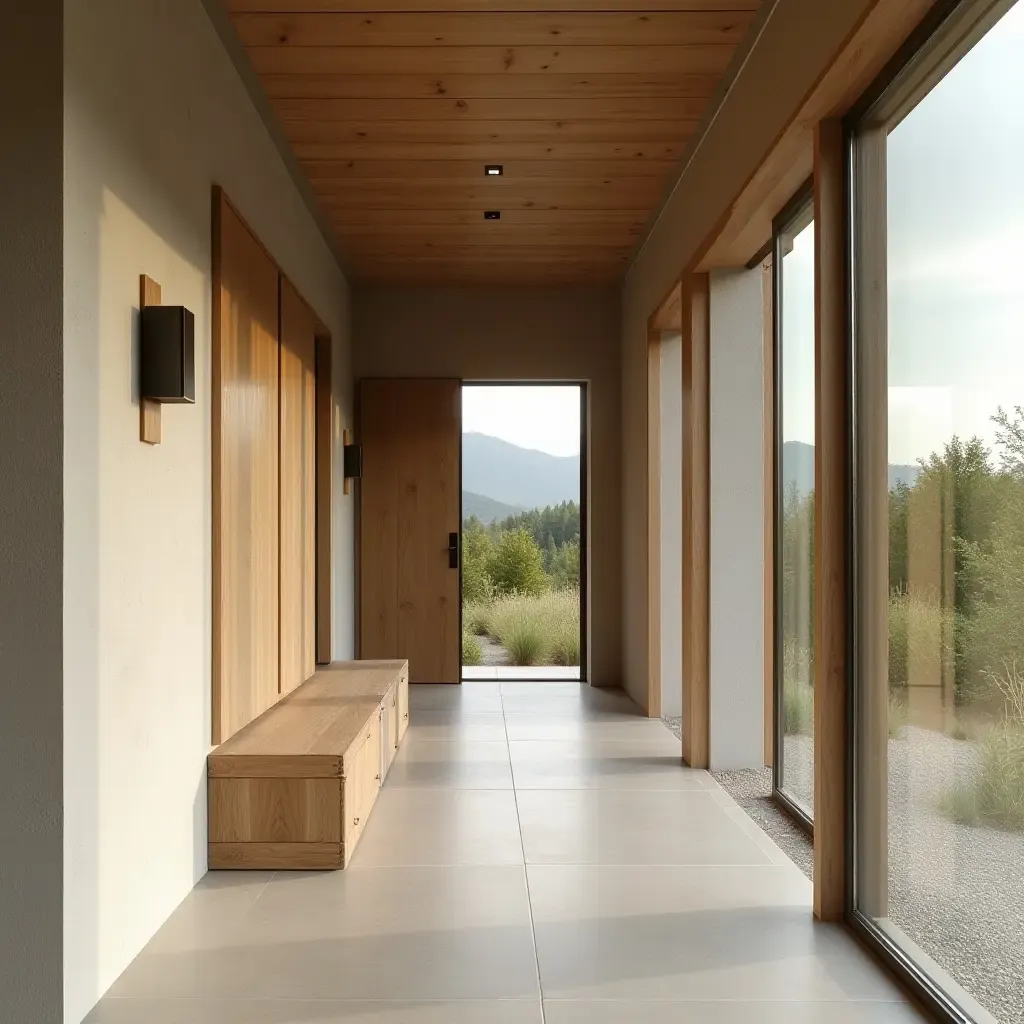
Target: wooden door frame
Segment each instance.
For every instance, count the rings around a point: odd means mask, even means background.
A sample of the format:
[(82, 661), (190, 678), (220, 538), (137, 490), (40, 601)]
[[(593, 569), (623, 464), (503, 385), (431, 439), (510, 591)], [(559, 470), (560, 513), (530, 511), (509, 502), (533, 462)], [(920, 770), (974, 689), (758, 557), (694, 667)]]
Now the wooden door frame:
[[(461, 388), (472, 387), (578, 387), (580, 391), (580, 543), (581, 549), (580, 570), (580, 682), (591, 686), (589, 675), (590, 600), (589, 587), (589, 506), (589, 380), (576, 378), (554, 379), (537, 379), (515, 378), (511, 379), (461, 379)], [(461, 506), (463, 458), (461, 438), (460, 434), (460, 531), (462, 526), (464, 511)], [(460, 598), (460, 631), (462, 623), (462, 568), (460, 560), (460, 578), (459, 582)]]

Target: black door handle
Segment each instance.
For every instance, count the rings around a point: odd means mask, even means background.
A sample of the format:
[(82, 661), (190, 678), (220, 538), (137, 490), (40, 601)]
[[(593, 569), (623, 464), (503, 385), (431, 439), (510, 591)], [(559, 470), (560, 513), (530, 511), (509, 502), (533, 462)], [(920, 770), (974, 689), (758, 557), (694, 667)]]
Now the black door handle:
[(457, 531), (449, 533), (449, 543), (448, 547), (449, 559), (449, 567), (452, 569), (458, 569), (460, 564), (460, 535)]

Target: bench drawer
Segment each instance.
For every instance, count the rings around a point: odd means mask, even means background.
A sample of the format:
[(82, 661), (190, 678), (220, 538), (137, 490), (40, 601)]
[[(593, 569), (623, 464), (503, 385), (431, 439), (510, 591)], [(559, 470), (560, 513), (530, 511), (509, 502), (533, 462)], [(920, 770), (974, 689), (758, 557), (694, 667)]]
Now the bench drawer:
[(209, 783), (210, 821), (210, 843), (336, 843), (341, 841), (341, 781), (336, 779), (210, 778)]

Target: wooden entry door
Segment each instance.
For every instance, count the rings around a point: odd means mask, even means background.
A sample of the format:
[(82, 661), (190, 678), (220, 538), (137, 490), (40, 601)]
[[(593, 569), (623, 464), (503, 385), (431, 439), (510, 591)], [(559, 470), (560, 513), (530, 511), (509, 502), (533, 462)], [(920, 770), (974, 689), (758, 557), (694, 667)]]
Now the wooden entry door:
[(461, 381), (446, 379), (373, 379), (360, 382), (360, 440), (363, 450), (360, 513), (360, 657), (365, 659), (408, 658), (411, 682), (454, 683), (461, 682), (461, 638), (459, 550), (460, 522)]

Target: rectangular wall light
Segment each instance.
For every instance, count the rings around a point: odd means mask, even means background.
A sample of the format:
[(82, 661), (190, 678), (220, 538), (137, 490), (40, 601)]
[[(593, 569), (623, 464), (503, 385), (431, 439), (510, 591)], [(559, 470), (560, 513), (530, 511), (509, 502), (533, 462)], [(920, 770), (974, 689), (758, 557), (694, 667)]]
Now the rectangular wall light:
[(490, 176), (503, 176), (503, 165), (494, 164), (492, 165), (485, 165), (485, 175)]
[(484, 220), (499, 220), (501, 217), (501, 212), (497, 210), (489, 210), (484, 212)]

